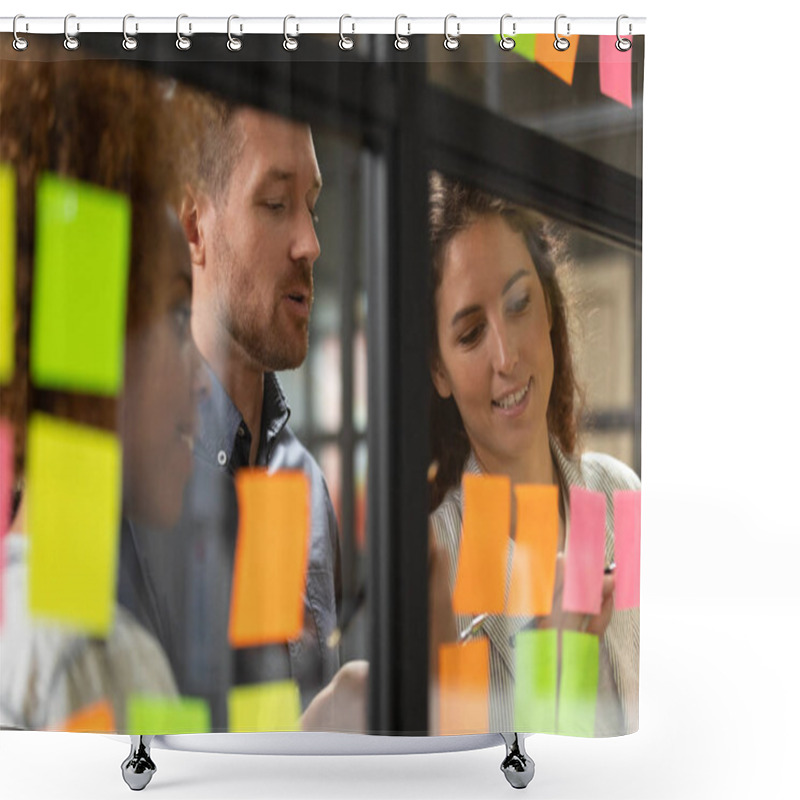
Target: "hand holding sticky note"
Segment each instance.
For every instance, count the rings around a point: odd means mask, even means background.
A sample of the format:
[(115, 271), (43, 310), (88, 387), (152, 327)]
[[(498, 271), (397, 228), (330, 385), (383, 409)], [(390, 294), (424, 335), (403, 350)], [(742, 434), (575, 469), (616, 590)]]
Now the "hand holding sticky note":
[(262, 469), (240, 469), (235, 477), (239, 511), (239, 524), (234, 565), (230, 613), (229, 640), (233, 647), (245, 647), (291, 640), (299, 636), (303, 629), (305, 587), (310, 518), (309, 484), (306, 475), (299, 471), (283, 471), (271, 474)]

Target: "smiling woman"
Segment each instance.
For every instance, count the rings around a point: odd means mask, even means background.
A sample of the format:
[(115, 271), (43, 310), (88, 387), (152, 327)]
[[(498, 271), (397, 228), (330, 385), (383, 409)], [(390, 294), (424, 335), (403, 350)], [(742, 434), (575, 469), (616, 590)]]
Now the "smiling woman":
[[(431, 534), (434, 555), (446, 563), (447, 586), (456, 607), (458, 574), (463, 565), (462, 550), (473, 547), (474, 531), (467, 535), (464, 530), (465, 476), (503, 476), (512, 487), (555, 487), (558, 493), (557, 525), (554, 529), (554, 595), (547, 613), (523, 613), (513, 608), (510, 589), (520, 497), (511, 502), (508, 527), (500, 526), (496, 547), (502, 547), (504, 576), (501, 613), (467, 614), (460, 599), (453, 627), (461, 633), (456, 651), (442, 651), (442, 658), (463, 659), (466, 645), (489, 645), (489, 731), (525, 730), (528, 726), (515, 717), (515, 642), (522, 631), (553, 629), (591, 635), (598, 646), (596, 716), (593, 708), (582, 734), (605, 736), (635, 731), (638, 726), (638, 609), (614, 611), (614, 517), (605, 516), (606, 573), (597, 584), (597, 610), (584, 614), (561, 599), (564, 588), (564, 554), (570, 533), (571, 490), (578, 487), (601, 495), (606, 509), (612, 509), (616, 490), (639, 490), (639, 479), (627, 466), (606, 455), (580, 452), (578, 432), (581, 397), (573, 368), (568, 297), (562, 289), (566, 268), (558, 256), (557, 240), (523, 210), (491, 195), (435, 174), (430, 178), (430, 222), (433, 266), (431, 304), (432, 452), (433, 456)], [(432, 631), (446, 630), (447, 604), (433, 602)], [(484, 519), (482, 534), (504, 516), (496, 509)], [(486, 584), (492, 551), (483, 550), (482, 583)], [(527, 574), (525, 592), (540, 575)], [(434, 639), (433, 650), (443, 643)]]

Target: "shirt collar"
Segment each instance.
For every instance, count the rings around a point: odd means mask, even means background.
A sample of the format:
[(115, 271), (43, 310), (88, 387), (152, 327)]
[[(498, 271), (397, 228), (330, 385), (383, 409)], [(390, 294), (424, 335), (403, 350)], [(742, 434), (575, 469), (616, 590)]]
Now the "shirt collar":
[[(198, 410), (198, 426), (194, 452), (209, 461), (230, 470), (239, 431), (247, 432), (247, 427), (240, 412), (209, 365), (204, 364), (209, 380), (210, 390), (200, 403)], [(272, 445), (289, 420), (290, 410), (275, 373), (265, 372), (264, 377), (264, 387), (262, 411), (262, 427), (256, 462), (266, 464)]]

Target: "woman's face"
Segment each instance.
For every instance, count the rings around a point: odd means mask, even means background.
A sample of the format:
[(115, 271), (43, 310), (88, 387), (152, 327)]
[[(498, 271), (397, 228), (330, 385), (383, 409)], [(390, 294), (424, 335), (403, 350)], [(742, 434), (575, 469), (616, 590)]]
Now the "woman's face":
[(142, 319), (129, 334), (126, 346), (126, 372), (123, 405), (124, 511), (133, 519), (160, 527), (171, 527), (177, 523), (182, 508), (183, 492), (192, 469), (192, 447), (199, 396), (205, 387), (198, 354), (191, 335), (191, 299), (192, 275), (188, 246), (176, 216), (165, 208), (164, 217), (155, 230), (146, 232), (152, 244), (148, 246), (144, 268), (149, 291)]
[(456, 235), (446, 247), (441, 284), (436, 295), (439, 359), (431, 374), (439, 396), (454, 397), (472, 446), (486, 470), (504, 472), (533, 446), (547, 444), (547, 411), (554, 371), (548, 308), (544, 292), (523, 237), (498, 216), (486, 216)]

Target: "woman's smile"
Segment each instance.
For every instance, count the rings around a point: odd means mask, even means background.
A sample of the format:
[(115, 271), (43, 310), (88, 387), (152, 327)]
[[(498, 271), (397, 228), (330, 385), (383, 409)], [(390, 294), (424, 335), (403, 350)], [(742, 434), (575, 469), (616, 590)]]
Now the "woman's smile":
[(530, 394), (530, 389), (533, 382), (532, 376), (522, 387), (505, 393), (497, 399), (493, 399), (491, 403), (494, 411), (508, 417), (516, 417), (523, 413), (529, 402)]

